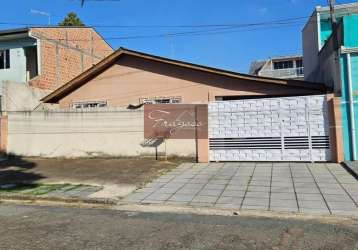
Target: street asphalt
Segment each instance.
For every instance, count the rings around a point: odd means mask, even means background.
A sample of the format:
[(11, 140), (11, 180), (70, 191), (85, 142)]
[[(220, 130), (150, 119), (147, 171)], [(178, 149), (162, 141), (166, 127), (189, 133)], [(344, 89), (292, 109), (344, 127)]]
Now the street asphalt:
[(294, 219), (236, 216), (202, 215), (170, 213), (150, 213), (97, 209), (67, 207), (33, 206), (6, 204), (0, 204), (0, 249), (276, 249), (358, 249), (358, 220), (349, 220), (345, 219), (334, 221), (330, 218), (322, 219)]

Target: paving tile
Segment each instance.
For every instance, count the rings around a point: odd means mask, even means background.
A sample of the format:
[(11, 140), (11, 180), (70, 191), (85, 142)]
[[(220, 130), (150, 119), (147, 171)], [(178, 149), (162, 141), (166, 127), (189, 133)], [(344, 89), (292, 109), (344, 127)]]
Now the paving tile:
[(311, 214), (328, 215), (330, 214), (329, 210), (326, 208), (310, 208), (300, 207), (299, 210), (299, 212), (304, 213)]
[(243, 205), (253, 205), (268, 206), (269, 204), (269, 199), (267, 198), (257, 198), (245, 197), (244, 202), (243, 200)]
[(268, 205), (249, 205), (245, 204), (240, 208), (243, 210), (268, 210)]
[(285, 187), (290, 188), (288, 187), (293, 187), (293, 182), (274, 182), (274, 180), (271, 184), (272, 187)]
[(184, 183), (170, 182), (161, 187), (162, 188), (180, 188), (184, 186), (186, 184)]
[(306, 194), (301, 193), (297, 193), (297, 197), (299, 200), (314, 201), (318, 201), (316, 200), (323, 201), (323, 198), (321, 194), (320, 193), (310, 194), (304, 193)]
[(269, 187), (271, 182), (270, 180), (266, 181), (254, 181), (254, 180), (250, 182), (250, 186), (261, 186), (259, 187), (264, 186)]
[(192, 201), (192, 203), (215, 203), (218, 199), (220, 197), (216, 196), (206, 196), (198, 195), (197, 197), (196, 195)]
[(308, 188), (302, 187), (295, 187), (295, 190), (298, 195), (298, 193), (303, 194), (320, 194), (320, 190), (318, 188), (314, 188), (306, 187)]
[(293, 179), (294, 183), (314, 183), (314, 179), (312, 177), (306, 178), (298, 178), (296, 177)]
[(227, 185), (229, 181), (227, 180), (210, 180), (207, 185)]
[(259, 183), (264, 183), (266, 185), (270, 183), (271, 182), (271, 178), (269, 177), (255, 177), (251, 179), (251, 182), (258, 183), (259, 186)]
[(324, 201), (323, 200), (313, 201), (302, 200), (298, 199), (298, 203), (300, 208), (302, 207), (303, 208), (322, 209), (328, 208), (327, 207)]
[(358, 207), (352, 202), (327, 202), (330, 209), (335, 210), (345, 210), (358, 211)]
[(211, 184), (208, 184), (204, 186), (204, 189), (214, 189), (221, 190), (225, 189), (226, 185)]
[(269, 196), (269, 192), (247, 192), (245, 196), (245, 197), (250, 198), (268, 198)]
[(272, 207), (271, 205), (270, 210), (270, 211), (281, 212), (298, 212), (298, 210), (297, 206), (295, 207), (284, 207), (280, 206), (276, 207), (274, 206)]
[(158, 190), (154, 192), (156, 193), (171, 194), (173, 194), (179, 190), (181, 188), (177, 187), (179, 188), (161, 188)]
[(158, 192), (154, 193), (150, 195), (146, 198), (144, 199), (147, 200), (155, 200), (164, 201), (171, 197), (172, 195), (171, 193), (167, 194), (169, 193), (156, 193)]
[(270, 187), (268, 186), (251, 186), (251, 183), (248, 187), (248, 191), (259, 192), (268, 192), (270, 191)]
[(229, 185), (227, 186), (226, 186), (225, 190), (230, 191), (228, 190), (232, 191), (245, 190), (247, 189), (247, 185)]
[(351, 177), (337, 177), (337, 178), (340, 183), (347, 184), (356, 184), (357, 182), (357, 180), (355, 178)]
[(198, 193), (201, 189), (199, 188), (183, 188), (179, 190), (175, 193), (178, 194), (185, 194), (194, 195)]
[(296, 183), (294, 184), (295, 188), (317, 188), (317, 184), (313, 182), (314, 183)]
[(220, 196), (223, 191), (224, 190), (219, 189), (221, 190), (215, 189), (205, 189), (201, 190), (198, 194), (200, 196), (216, 196), (216, 197)]
[(191, 179), (182, 179), (176, 178), (172, 180), (171, 183), (176, 183), (180, 184), (184, 183), (184, 184), (189, 182)]
[(183, 202), (190, 202), (194, 197), (194, 195), (190, 194), (175, 194), (167, 201)]
[(200, 189), (204, 187), (206, 185), (204, 184), (198, 184), (188, 183), (184, 185), (183, 188), (188, 189)]
[(232, 175), (217, 175), (213, 177), (212, 180), (219, 180), (230, 181), (228, 180), (232, 179)]
[(190, 202), (176, 201), (165, 201), (164, 204), (169, 205), (184, 206), (188, 205), (189, 203)]
[(292, 185), (292, 187), (278, 187), (272, 186), (271, 188), (271, 192), (277, 193), (281, 192), (284, 193), (294, 193), (295, 190)]
[(333, 188), (320, 188), (321, 192), (324, 194), (344, 194), (342, 195), (346, 194), (344, 190), (343, 189)]
[(297, 210), (297, 203), (296, 199), (289, 199), (291, 200), (286, 199), (282, 200), (276, 199), (271, 199), (270, 204), (271, 207), (285, 207), (296, 208)]
[(189, 184), (207, 184), (208, 180), (204, 179), (193, 179), (188, 182), (186, 183)]
[(271, 199), (284, 200), (289, 199), (287, 200), (296, 199), (296, 197), (294, 193), (293, 192), (289, 193), (285, 193), (283, 192), (277, 193), (271, 192)]
[(240, 197), (244, 197), (244, 196), (246, 192), (245, 190), (229, 190), (225, 189), (223, 193), (222, 192), (221, 196), (225, 196)]
[(248, 183), (249, 182), (230, 182), (226, 185), (231, 187), (232, 186), (233, 188), (241, 186), (242, 187), (247, 187)]
[(217, 201), (216, 203), (222, 204), (220, 203), (229, 204), (235, 204), (236, 206), (238, 205), (240, 206), (243, 200), (243, 198), (241, 197), (225, 196), (221, 196)]
[(325, 197), (326, 201), (337, 202), (347, 202), (352, 201), (350, 197), (347, 195), (340, 195), (342, 194), (337, 195), (333, 194), (334, 195), (330, 194), (324, 194), (324, 199)]

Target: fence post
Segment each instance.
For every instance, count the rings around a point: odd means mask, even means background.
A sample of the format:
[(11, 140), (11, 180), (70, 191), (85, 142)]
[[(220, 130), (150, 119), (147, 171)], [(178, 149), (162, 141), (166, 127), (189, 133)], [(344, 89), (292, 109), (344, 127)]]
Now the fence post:
[[(196, 161), (200, 163), (208, 163), (210, 159), (209, 158), (209, 138), (207, 133), (207, 135), (204, 139), (203, 136), (204, 135), (198, 136), (197, 126), (196, 128), (195, 133), (196, 158)], [(198, 121), (197, 116), (197, 105), (195, 108), (195, 123), (199, 122)], [(206, 105), (206, 107), (207, 112), (206, 113), (207, 117), (206, 118), (208, 123), (209, 120), (208, 115), (209, 117), (208, 109), (208, 105)], [(202, 112), (201, 108), (200, 111)], [(203, 118), (202, 116), (201, 119)]]
[(0, 117), (0, 152), (3, 153), (7, 153), (7, 149), (8, 131), (8, 116), (6, 115), (4, 115)]
[(344, 149), (343, 142), (342, 123), (342, 119), (340, 107), (340, 98), (336, 97), (332, 94), (328, 95), (327, 95), (329, 123), (330, 145), (331, 150), (332, 162), (340, 163), (340, 162), (344, 161)]

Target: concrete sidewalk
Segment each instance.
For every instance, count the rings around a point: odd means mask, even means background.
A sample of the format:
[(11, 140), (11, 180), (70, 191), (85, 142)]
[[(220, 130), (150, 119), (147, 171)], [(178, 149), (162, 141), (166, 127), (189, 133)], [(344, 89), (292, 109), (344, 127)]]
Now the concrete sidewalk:
[(345, 161), (343, 164), (346, 168), (354, 177), (358, 179), (358, 161)]
[(292, 212), (328, 214), (354, 216), (358, 216), (358, 182), (342, 166), (335, 164), (277, 163), (223, 163), (195, 164), (185, 163), (167, 174), (157, 179), (145, 187), (126, 197), (124, 201), (145, 204), (158, 204), (199, 206), (223, 208), (237, 210), (260, 210)]

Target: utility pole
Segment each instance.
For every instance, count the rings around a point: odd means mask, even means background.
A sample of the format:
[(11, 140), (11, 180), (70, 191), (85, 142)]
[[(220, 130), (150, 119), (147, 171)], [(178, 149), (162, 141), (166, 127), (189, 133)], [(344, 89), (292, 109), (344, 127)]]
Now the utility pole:
[(335, 13), (335, 0), (329, 0), (330, 13), (331, 21), (333, 43), (333, 47), (335, 70), (335, 74), (334, 81), (336, 86), (333, 86), (334, 90), (334, 93), (340, 96), (341, 90), (341, 76), (340, 71), (339, 52), (339, 48), (340, 46), (338, 36), (338, 25)]
[(336, 26), (337, 22), (335, 15), (335, 11), (334, 7), (335, 3), (335, 0), (329, 0), (330, 12), (331, 19), (332, 25), (335, 24)]
[(335, 13), (335, 0), (329, 0), (330, 12), (331, 22), (332, 30), (334, 41), (334, 49), (337, 50), (339, 49), (339, 44), (337, 30), (338, 28), (337, 21)]

